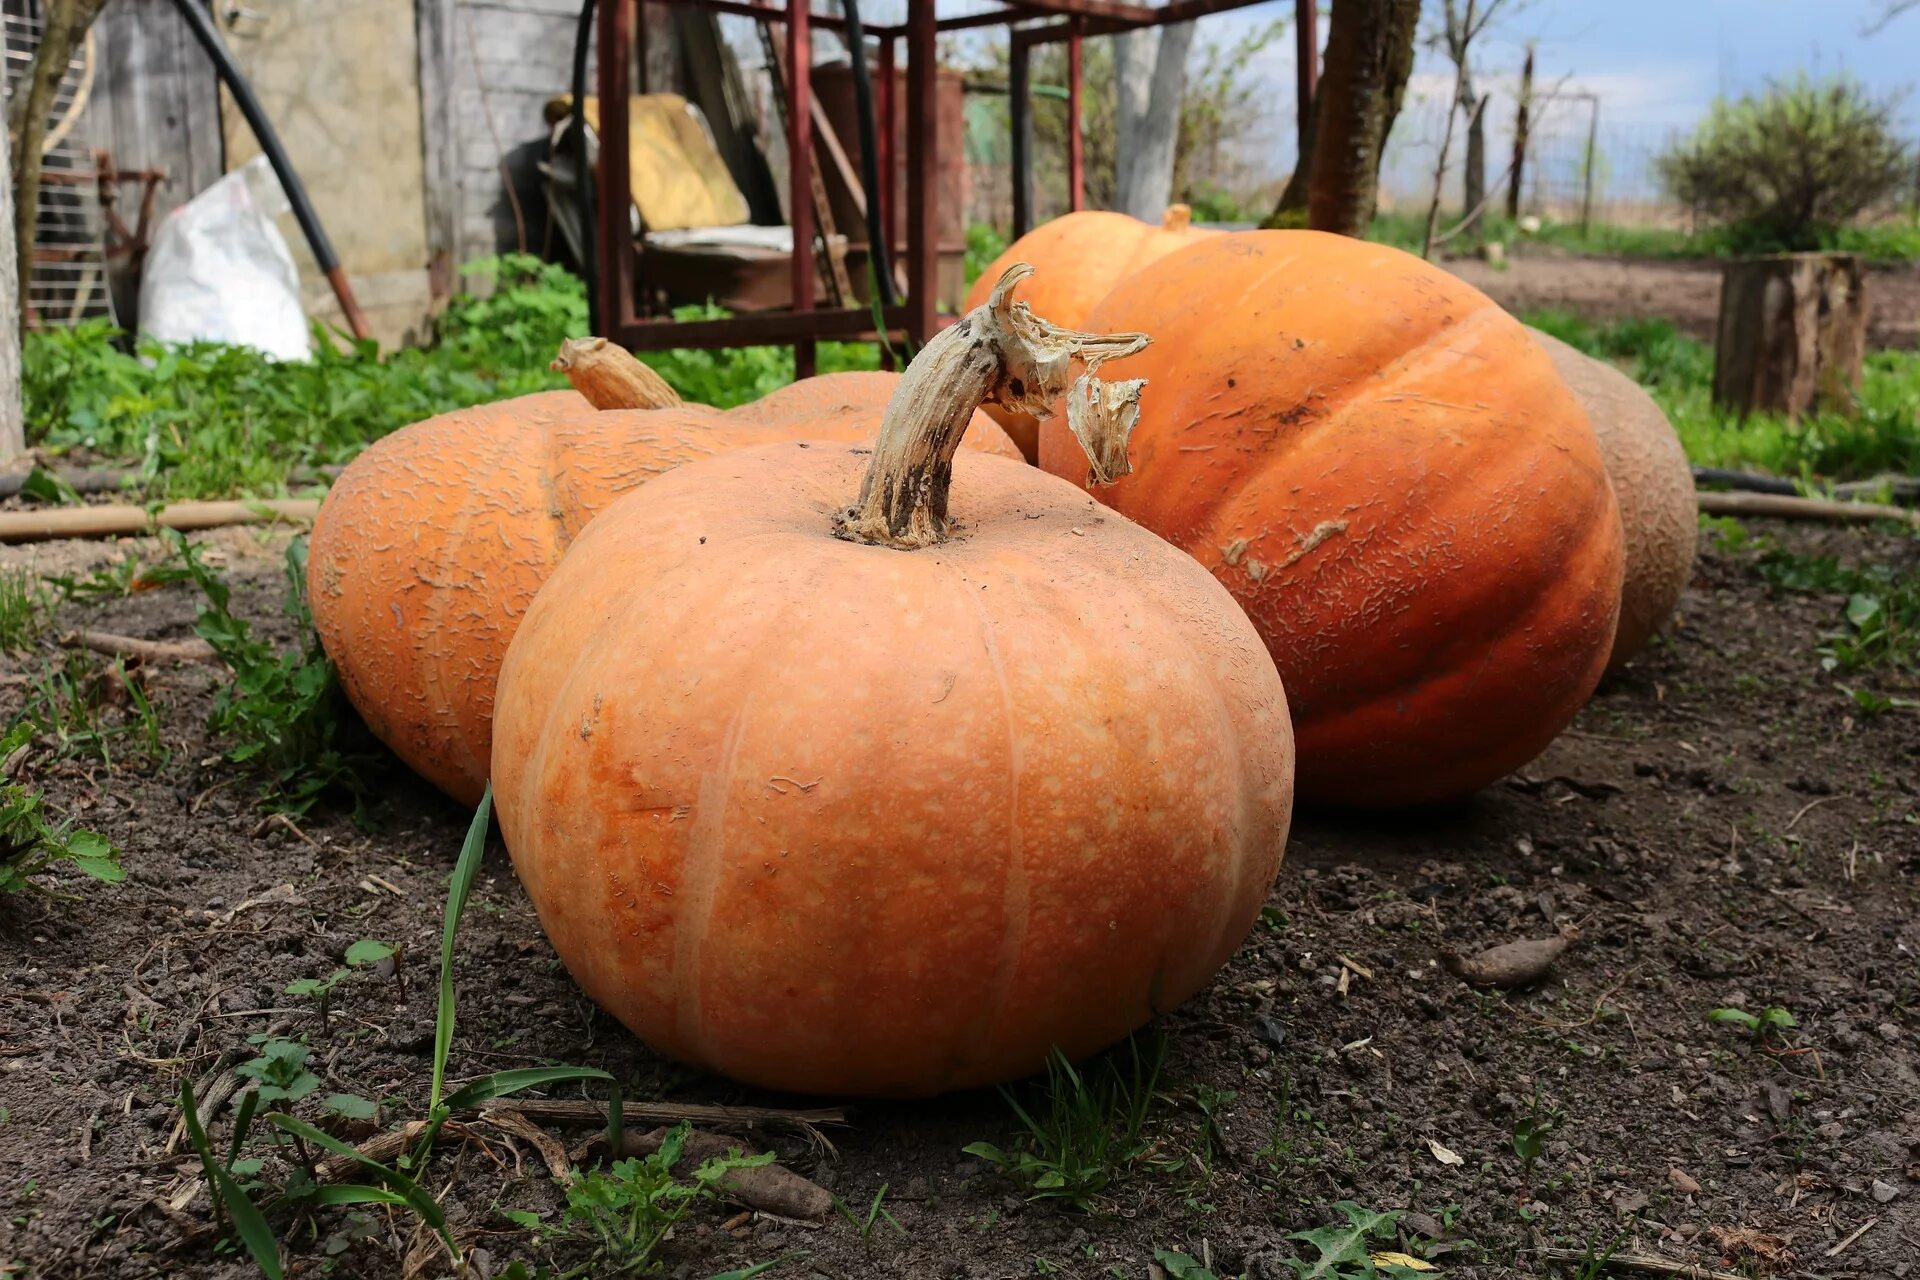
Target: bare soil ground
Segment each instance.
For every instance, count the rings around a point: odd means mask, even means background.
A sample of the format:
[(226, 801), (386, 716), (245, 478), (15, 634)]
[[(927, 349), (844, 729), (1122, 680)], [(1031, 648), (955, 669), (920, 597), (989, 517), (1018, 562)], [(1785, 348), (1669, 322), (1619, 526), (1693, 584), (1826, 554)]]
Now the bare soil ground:
[[(1124, 1175), (1090, 1214), (1028, 1201), (964, 1145), (1018, 1142), (1008, 1105), (992, 1091), (912, 1105), (857, 1105), (829, 1154), (788, 1135), (772, 1139), (784, 1161), (862, 1207), (882, 1188), (897, 1224), (863, 1236), (839, 1218), (816, 1230), (703, 1209), (666, 1245), (666, 1273), (694, 1278), (787, 1255), (775, 1277), (1145, 1277), (1156, 1248), (1209, 1257), (1220, 1276), (1291, 1277), (1289, 1232), (1333, 1222), (1337, 1200), (1406, 1211), (1406, 1243), (1457, 1277), (1568, 1276), (1542, 1249), (1606, 1247), (1740, 1273), (1879, 1278), (1914, 1273), (1920, 1246), (1920, 716), (1901, 709), (1866, 718), (1818, 665), (1817, 640), (1839, 623), (1841, 599), (1770, 594), (1751, 558), (1707, 547), (1674, 632), (1599, 696), (1542, 759), (1468, 803), (1398, 817), (1302, 814), (1267, 917), (1204, 996), (1164, 1020), (1170, 1054), (1150, 1126), (1164, 1170)], [(171, 1217), (153, 1202), (195, 1166), (170, 1142), (178, 1083), (248, 1056), (250, 1034), (306, 1035), (325, 1089), (385, 1097), (393, 1119), (423, 1114), (433, 1036), (433, 958), (447, 881), (468, 817), (392, 767), (367, 828), (338, 815), (268, 824), (202, 733), (214, 672), (184, 667), (152, 674), (170, 760), (34, 767), (54, 803), (123, 846), (129, 878), (117, 887), (61, 880), (80, 902), (0, 902), (0, 1272), (40, 1277), (246, 1277), (252, 1265), (212, 1246), (205, 1195)], [(648, 1052), (571, 986), (497, 846), (482, 873), (460, 942), (455, 1076), (558, 1061), (619, 1072), (629, 1098), (790, 1104), (684, 1071)], [(555, 1213), (560, 1196), (531, 1149), (480, 1126), (485, 1143), (444, 1146), (429, 1175), (484, 1276), (511, 1260), (580, 1262), (581, 1245), (537, 1246), (501, 1209)], [(345, 1239), (339, 1209), (289, 1239), (290, 1275), (402, 1276), (411, 1223), (382, 1209), (368, 1238)], [(1447, 973), (1438, 956), (1576, 926), (1581, 939), (1540, 987), (1508, 994), (1475, 992)], [(60, 620), (162, 639), (188, 635), (195, 601), (178, 586), (96, 606), (67, 606)], [(397, 980), (356, 975), (337, 991), (330, 1027), (283, 986), (325, 972), (363, 935), (406, 946)], [(1912, 538), (1754, 524), (1792, 550), (1920, 570)], [(244, 535), (222, 539), (244, 613), (271, 619), (278, 607), (277, 547)], [(1764, 1043), (1706, 1017), (1724, 1007), (1791, 1009), (1799, 1028)], [(1523, 1122), (1543, 1134), (1537, 1160), (1515, 1154)], [(0, 713), (20, 705), (19, 675), (7, 675)], [(102, 553), (72, 546), (34, 553), (74, 561)]]
[[(1692, 337), (1712, 341), (1719, 303), (1721, 264), (1711, 261), (1650, 261), (1574, 256), (1539, 250), (1515, 255), (1499, 267), (1469, 257), (1446, 261), (1443, 265), (1516, 314), (1547, 308), (1568, 310), (1597, 322), (1652, 315), (1664, 318)], [(1920, 347), (1920, 267), (1870, 268), (1867, 279), (1869, 306), (1869, 348)]]

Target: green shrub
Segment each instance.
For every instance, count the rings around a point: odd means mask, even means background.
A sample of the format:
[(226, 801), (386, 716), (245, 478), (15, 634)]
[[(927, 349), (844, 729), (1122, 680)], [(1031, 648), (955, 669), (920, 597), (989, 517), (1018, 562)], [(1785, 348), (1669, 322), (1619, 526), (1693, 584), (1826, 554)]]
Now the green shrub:
[(1891, 198), (1911, 176), (1913, 158), (1894, 128), (1901, 95), (1877, 96), (1846, 75), (1817, 83), (1803, 75), (1789, 83), (1772, 85), (1764, 95), (1717, 101), (1692, 138), (1658, 158), (1660, 176), (1674, 196), (1723, 228), (1733, 250), (1746, 253), (1812, 250), (1834, 245), (1848, 223)]

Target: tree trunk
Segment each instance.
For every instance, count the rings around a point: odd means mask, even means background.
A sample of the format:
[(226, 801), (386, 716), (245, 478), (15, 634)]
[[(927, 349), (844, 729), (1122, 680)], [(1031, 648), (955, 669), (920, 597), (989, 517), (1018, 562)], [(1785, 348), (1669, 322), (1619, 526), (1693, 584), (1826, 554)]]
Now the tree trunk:
[(1318, 98), (1316, 94), (1315, 108), (1310, 111), (1301, 132), (1302, 142), (1296, 165), (1283, 191), (1273, 214), (1262, 224), (1266, 227), (1304, 226), (1308, 199), (1308, 181), (1316, 134), (1315, 125)]
[(1476, 98), (1469, 89), (1465, 103), (1467, 124), (1465, 160), (1463, 171), (1462, 233), (1470, 234), (1478, 224), (1486, 193), (1486, 146), (1484, 115), (1491, 95), (1482, 95)]
[[(12, 181), (0, 181), (0, 464), (10, 461), (25, 451), (21, 378), (20, 324), (23, 309), (19, 301), (23, 289), (13, 243), (15, 233)], [(0, 130), (0, 173), (11, 174), (10, 151), (5, 132)]]
[(1361, 235), (1371, 222), (1377, 202), (1378, 177), (1386, 139), (1399, 110), (1412, 67), (1420, 0), (1334, 0), (1319, 96), (1315, 111), (1315, 140), (1308, 190), (1309, 227), (1351, 235)]
[(1190, 22), (1159, 28), (1123, 32), (1115, 37), (1116, 115), (1116, 177), (1114, 207), (1145, 221), (1158, 221), (1170, 202), (1187, 62), (1195, 26)]
[(107, 0), (53, 0), (47, 10), (42, 39), (28, 77), (30, 85), (25, 93), (16, 92), (8, 124), (15, 148), (11, 171), (15, 186), (16, 268), (20, 285), (18, 309), (23, 326), (31, 317), (26, 285), (31, 279), (31, 261), (37, 233), (36, 223), (43, 147), (54, 99), (70, 65), (73, 53)]
[(1716, 405), (1744, 416), (1755, 411), (1776, 412), (1791, 420), (1811, 411), (1853, 414), (1864, 354), (1867, 313), (1860, 257), (1850, 254), (1807, 253), (1774, 255), (1730, 261), (1725, 265), (1716, 340), (1713, 398)]
[(1529, 141), (1534, 65), (1534, 46), (1528, 44), (1521, 76), (1515, 122), (1512, 160), (1506, 202), (1506, 212), (1509, 220), (1517, 220), (1520, 215), (1526, 157)]

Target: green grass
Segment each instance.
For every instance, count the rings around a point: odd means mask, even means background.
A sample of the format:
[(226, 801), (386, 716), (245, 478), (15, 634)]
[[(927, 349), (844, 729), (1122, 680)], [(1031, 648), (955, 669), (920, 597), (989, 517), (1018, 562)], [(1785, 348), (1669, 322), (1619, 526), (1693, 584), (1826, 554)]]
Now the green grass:
[(1711, 405), (1712, 348), (1678, 333), (1668, 321), (1636, 318), (1598, 326), (1565, 312), (1545, 311), (1524, 315), (1523, 320), (1594, 356), (1614, 361), (1648, 388), (1672, 422), (1690, 459), (1697, 465), (1757, 470), (1812, 482), (1862, 479), (1885, 473), (1920, 473), (1920, 352), (1880, 351), (1866, 357), (1860, 391), (1860, 413), (1852, 418), (1824, 412), (1791, 424), (1776, 415), (1753, 414), (1743, 421)]
[[(1512, 247), (1543, 246), (1578, 255), (1666, 260), (1728, 257), (1776, 251), (1777, 246), (1752, 241), (1733, 228), (1712, 228), (1693, 233), (1672, 228), (1624, 226), (1596, 223), (1583, 230), (1578, 222), (1546, 222), (1532, 235), (1523, 235), (1511, 219), (1485, 215), (1474, 237), (1458, 236), (1447, 246), (1456, 252), (1479, 240), (1498, 240)], [(1872, 265), (1900, 266), (1920, 261), (1920, 219), (1906, 218), (1873, 225), (1840, 228), (1824, 236), (1823, 248), (1860, 254)], [(1377, 215), (1369, 230), (1368, 239), (1418, 254), (1423, 244), (1425, 213), (1394, 212)], [(1458, 221), (1458, 211), (1443, 210), (1439, 229), (1443, 233)]]
[(1012, 1151), (988, 1142), (975, 1142), (963, 1150), (992, 1163), (1027, 1190), (1032, 1200), (1053, 1199), (1087, 1210), (1112, 1186), (1148, 1160), (1153, 1144), (1145, 1130), (1156, 1099), (1167, 1048), (1164, 1033), (1151, 1029), (1078, 1069), (1057, 1050), (1050, 1056), (1044, 1080), (1001, 1091), (1017, 1120), (1020, 1132)]
[[(583, 284), (564, 269), (528, 257), (511, 256), (472, 264), (467, 274), (497, 286), (488, 294), (457, 295), (438, 319), (432, 344), (382, 354), (372, 342), (355, 343), (322, 333), (310, 361), (271, 362), (247, 348), (207, 344), (167, 348), (144, 340), (125, 351), (122, 336), (104, 320), (30, 332), (22, 354), (28, 442), (72, 461), (120, 466), (140, 473), (139, 498), (275, 496), (317, 486), (319, 466), (347, 462), (370, 442), (404, 425), (456, 408), (566, 385), (548, 366), (562, 338), (586, 334), (588, 326)], [(719, 351), (672, 350), (644, 356), (687, 399), (726, 407), (760, 397), (793, 379), (790, 349), (761, 347)], [(825, 343), (819, 352), (822, 371), (878, 367), (878, 351), (868, 345)], [(682, 309), (682, 318), (706, 318), (719, 312), (700, 307)]]

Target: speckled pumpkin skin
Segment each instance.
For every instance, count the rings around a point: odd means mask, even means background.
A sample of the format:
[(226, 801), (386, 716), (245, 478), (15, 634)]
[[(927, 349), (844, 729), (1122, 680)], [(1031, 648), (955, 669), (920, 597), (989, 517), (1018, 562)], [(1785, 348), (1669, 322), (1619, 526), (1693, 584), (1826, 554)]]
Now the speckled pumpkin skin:
[(1609, 675), (1621, 671), (1672, 615), (1691, 576), (1698, 539), (1698, 508), (1691, 466), (1670, 422), (1650, 395), (1624, 372), (1538, 331), (1533, 335), (1588, 412), (1618, 502), (1625, 540), (1625, 569), (1619, 624), (1607, 667)]
[[(568, 547), (592, 518), (616, 498), (684, 462), (771, 440), (870, 441), (898, 374), (858, 371), (805, 380), (731, 411), (687, 404), (667, 409), (595, 411), (576, 391), (546, 392), (438, 416), (377, 441), (348, 467), (326, 496), (311, 536), (308, 594), (317, 630), (352, 703), (375, 734), (412, 768), (462, 804), (477, 804), (488, 775), (494, 689), (501, 661), (520, 618)], [(967, 441), (977, 449), (1020, 456), (999, 428), (978, 415)]]
[[(1005, 269), (1023, 261), (1036, 267), (1036, 274), (1022, 285), (1021, 297), (1036, 314), (1066, 328), (1079, 329), (1092, 310), (1118, 282), (1171, 253), (1219, 232), (1187, 225), (1183, 214), (1172, 226), (1151, 224), (1118, 212), (1090, 210), (1069, 213), (1046, 222), (1014, 242), (977, 277), (962, 306), (961, 315), (986, 302)], [(1038, 420), (991, 403), (985, 411), (1001, 424), (1029, 461), (1037, 459)]]
[(493, 764), (499, 819), (516, 869), (558, 954), (586, 993), (659, 1051), (756, 1086), (805, 1092), (916, 1097), (1012, 1079), (1039, 1069), (1053, 1044), (1075, 1057), (1101, 1048), (1198, 991), (1230, 956), (1255, 918), (1281, 862), (1290, 816), (1293, 751), (1284, 692), (1260, 640), (1228, 595), (1190, 557), (1027, 464), (963, 453), (953, 465), (954, 540), (909, 552), (836, 539), (828, 517), (858, 492), (867, 456), (849, 449), (773, 445), (686, 466), (608, 508), (577, 542), (521, 623), (500, 677)]
[[(1371, 807), (1439, 801), (1473, 792), (1534, 757), (1572, 718), (1597, 684), (1612, 644), (1621, 586), (1622, 529), (1587, 415), (1524, 327), (1456, 277), (1397, 250), (1323, 233), (1266, 231), (1222, 235), (1194, 244), (1122, 282), (1085, 321), (1090, 330), (1151, 332), (1153, 347), (1103, 368), (1103, 376), (1148, 378), (1132, 449), (1136, 472), (1097, 496), (1197, 557), (1239, 600), (1272, 652), (1293, 707), (1303, 801)], [(1063, 421), (1042, 425), (1040, 466), (1077, 481), (1086, 475)]]

